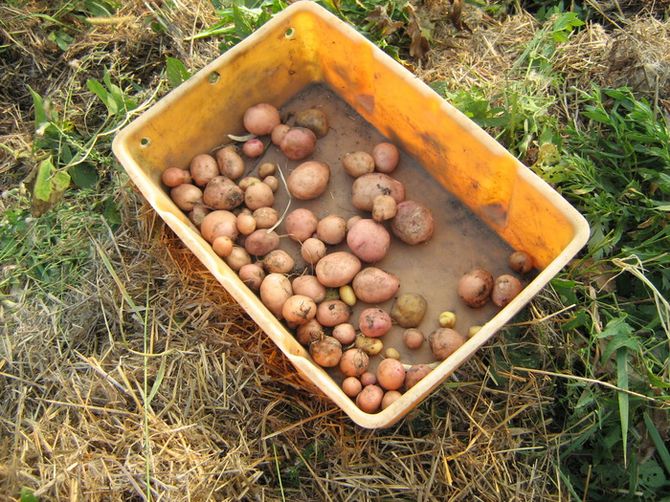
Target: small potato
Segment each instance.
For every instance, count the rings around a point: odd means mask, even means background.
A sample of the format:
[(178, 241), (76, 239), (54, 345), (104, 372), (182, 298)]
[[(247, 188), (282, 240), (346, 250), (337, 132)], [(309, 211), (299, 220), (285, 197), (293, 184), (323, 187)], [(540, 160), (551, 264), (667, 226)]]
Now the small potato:
[(211, 243), (217, 237), (223, 235), (235, 240), (238, 235), (237, 222), (237, 217), (231, 212), (223, 210), (209, 212), (203, 219), (200, 228), (201, 233), (204, 239)]
[(278, 124), (272, 131), (271, 136), (271, 140), (274, 145), (279, 146), (286, 135), (291, 128), (291, 127), (285, 124)]
[(278, 211), (271, 207), (262, 207), (257, 209), (253, 213), (253, 217), (256, 223), (257, 228), (261, 228), (261, 229), (273, 227), (277, 222), (279, 217)]
[(522, 286), (519, 280), (513, 276), (505, 274), (496, 278), (491, 294), (491, 298), (494, 304), (499, 307), (504, 307), (521, 292)]
[(298, 325), (302, 325), (315, 318), (317, 308), (315, 302), (309, 297), (301, 295), (293, 295), (287, 299), (282, 307), (282, 315), (286, 321)]
[(312, 319), (304, 324), (298, 326), (296, 330), (296, 336), (299, 343), (306, 346), (315, 341), (322, 339), (325, 335), (323, 328), (316, 319)]
[(329, 215), (319, 221), (317, 225), (317, 237), (327, 244), (336, 245), (343, 241), (346, 234), (346, 222), (342, 217), (335, 215)]
[(422, 332), (417, 329), (406, 329), (403, 334), (403, 341), (406, 347), (410, 349), (415, 350), (419, 348), (423, 345), (424, 340), (424, 336)]
[(347, 243), (352, 252), (359, 258), (364, 261), (372, 263), (379, 261), (385, 257), (390, 246), (391, 238), (387, 230), (380, 224), (370, 219), (360, 219), (350, 230), (347, 235)]
[(212, 247), (215, 253), (220, 257), (225, 257), (229, 256), (232, 252), (233, 248), (233, 241), (228, 237), (224, 236), (216, 237), (212, 243)]
[(483, 269), (474, 269), (462, 276), (458, 283), (458, 296), (469, 306), (475, 308), (483, 307), (487, 302), (493, 288), (494, 283), (492, 275), (487, 271)]
[(354, 277), (352, 285), (357, 298), (365, 303), (376, 304), (382, 303), (392, 298), (396, 293), (400, 287), (400, 283), (398, 277), (375, 267), (367, 267), (361, 271)]
[(362, 335), (358, 335), (355, 340), (355, 347), (360, 349), (370, 356), (375, 356), (381, 353), (383, 349), (383, 343), (380, 339), (367, 337)]
[(402, 202), (405, 198), (405, 187), (401, 182), (383, 173), (370, 173), (359, 177), (353, 182), (352, 189), (352, 203), (355, 208), (365, 211), (372, 211), (374, 198), (380, 195), (389, 195), (398, 203)]
[[(361, 268), (361, 262), (357, 257), (347, 252), (341, 251), (329, 254), (320, 259), (315, 268), (315, 272), (318, 279), (321, 284), (327, 287), (338, 288), (350, 283), (356, 274), (358, 274)], [(356, 293), (357, 298), (361, 298), (360, 294)], [(357, 291), (355, 285), (353, 290)]]
[(279, 244), (279, 236), (273, 231), (268, 233), (267, 229), (258, 229), (247, 237), (244, 244), (245, 248), (251, 255), (258, 256), (263, 256), (278, 248)]
[(256, 220), (251, 214), (245, 213), (240, 213), (237, 218), (237, 227), (239, 232), (244, 235), (249, 235), (256, 230), (257, 224)]
[(440, 313), (438, 320), (441, 327), (446, 328), (454, 328), (456, 321), (456, 314), (450, 311), (447, 311)]
[(273, 193), (277, 191), (279, 187), (279, 179), (274, 176), (267, 176), (263, 181), (263, 183), (267, 184), (271, 189)]
[(533, 261), (531, 256), (527, 253), (523, 251), (515, 251), (509, 256), (508, 263), (511, 269), (518, 273), (525, 274), (529, 272), (533, 269)]
[(348, 397), (353, 398), (357, 396), (361, 392), (362, 388), (362, 384), (357, 378), (353, 377), (348, 377), (343, 380), (342, 384), (342, 388), (344, 392)]
[(400, 361), (393, 359), (384, 359), (379, 365), (376, 372), (377, 380), (380, 386), (387, 390), (396, 390), (402, 387), (405, 380), (406, 372), (403, 365)]
[(311, 265), (316, 265), (320, 259), (321, 259), (325, 256), (327, 251), (324, 243), (318, 239), (314, 238), (309, 238), (302, 243), (301, 250), (301, 255), (306, 262)]
[(205, 216), (211, 212), (211, 210), (207, 208), (201, 203), (196, 203), (188, 215), (190, 220), (196, 227), (200, 227)]
[(374, 198), (373, 203), (372, 216), (375, 221), (380, 222), (392, 219), (396, 216), (397, 210), (397, 202), (389, 195), (379, 195)]
[(282, 273), (287, 274), (292, 271), (295, 266), (295, 263), (292, 257), (285, 251), (277, 248), (266, 255), (263, 260), (264, 267), (268, 273)]
[(374, 171), (374, 161), (372, 156), (366, 152), (360, 151), (352, 152), (345, 154), (342, 160), (342, 165), (346, 173), (353, 177), (357, 178), (363, 175), (371, 173)]
[(339, 288), (339, 295), (341, 300), (348, 305), (352, 307), (355, 305), (357, 300), (353, 289), (350, 285), (346, 285)]
[(310, 210), (301, 208), (292, 211), (287, 215), (284, 221), (284, 224), (286, 232), (291, 239), (295, 241), (302, 242), (311, 237), (315, 232), (317, 227), (318, 221), (315, 215)]
[(374, 373), (372, 373), (368, 371), (367, 371), (361, 375), (360, 380), (362, 385), (365, 386), (369, 385), (373, 385), (377, 383), (377, 378)]
[(262, 207), (271, 207), (274, 202), (274, 195), (270, 187), (264, 183), (255, 183), (247, 188), (247, 189), (244, 193), (244, 200), (246, 207), (253, 211)]
[(231, 269), (237, 272), (244, 266), (251, 263), (251, 259), (249, 255), (244, 248), (238, 246), (234, 246), (229, 256), (224, 259), (225, 261)]
[(400, 360), (401, 355), (400, 354), (398, 350), (394, 348), (387, 348), (384, 353), (385, 357), (391, 359)]
[(332, 336), (336, 338), (344, 346), (352, 344), (356, 338), (356, 332), (354, 326), (348, 323), (343, 323), (334, 327), (332, 332)]
[(406, 390), (410, 389), (414, 386), (422, 379), (429, 374), (432, 370), (430, 366), (423, 364), (418, 364), (410, 367), (406, 372), (405, 380), (404, 385)]
[(289, 280), (285, 275), (273, 273), (266, 276), (260, 287), (260, 295), (262, 303), (277, 317), (280, 319), (282, 318), (282, 311), (284, 304), (293, 294), (291, 284)]
[(191, 176), (189, 171), (175, 167), (169, 167), (162, 173), (161, 178), (162, 183), (168, 187), (173, 188), (182, 184), (191, 184)]
[(310, 129), (299, 127), (295, 127), (287, 131), (281, 141), (279, 147), (286, 157), (291, 160), (300, 160), (305, 158), (312, 154), (315, 148), (317, 139), (315, 134)]
[(222, 176), (216, 176), (209, 181), (206, 186), (203, 195), (203, 201), (206, 206), (215, 209), (229, 210), (238, 207), (244, 201), (244, 193), (233, 181), (226, 177)]
[(242, 150), (245, 155), (250, 158), (256, 158), (262, 155), (264, 151), (265, 147), (262, 141), (258, 138), (254, 138), (246, 141), (243, 145)]
[(373, 149), (372, 155), (377, 171), (383, 173), (389, 173), (395, 170), (399, 161), (399, 152), (395, 145), (387, 142), (383, 142), (376, 145)]
[(397, 204), (397, 211), (391, 225), (394, 235), (409, 245), (416, 245), (427, 241), (431, 239), (434, 232), (434, 221), (431, 210), (417, 202), (408, 200)]
[(258, 264), (246, 264), (239, 269), (238, 274), (240, 278), (248, 287), (254, 291), (258, 291), (262, 282), (266, 275), (262, 267)]
[(210, 180), (219, 175), (219, 169), (216, 160), (211, 155), (205, 154), (199, 154), (193, 158), (190, 164), (190, 170), (191, 176), (195, 184), (202, 187), (208, 184)]
[(391, 312), (391, 316), (402, 328), (416, 328), (421, 322), (425, 314), (427, 307), (427, 300), (422, 296), (415, 293), (404, 293), (397, 298), (394, 303)]
[(360, 313), (359, 322), (359, 329), (364, 335), (373, 338), (377, 338), (386, 334), (391, 328), (392, 324), (392, 320), (389, 314), (380, 308), (367, 308)]
[(376, 413), (380, 407), (384, 392), (378, 385), (368, 385), (357, 395), (356, 402), (357, 406), (363, 411), (367, 413)]
[(259, 176), (263, 181), (267, 177), (275, 174), (277, 169), (277, 165), (273, 163), (269, 162), (264, 162), (266, 163), (261, 164), (259, 168)]
[(202, 203), (203, 193), (200, 188), (190, 184), (182, 184), (170, 190), (170, 196), (177, 206), (182, 210), (187, 212), (193, 210), (196, 204)]
[(326, 298), (326, 288), (322, 285), (321, 285), (316, 277), (312, 275), (303, 275), (294, 279), (292, 285), (294, 293), (307, 296), (313, 299), (316, 303), (320, 303)]
[(347, 220), (346, 228), (347, 232), (351, 230), (355, 224), (362, 220), (362, 217), (358, 215), (354, 215)]
[(244, 173), (245, 168), (243, 160), (232, 145), (221, 149), (217, 150), (215, 154), (220, 174), (232, 180), (236, 180), (241, 177)]
[(339, 367), (340, 371), (347, 377), (359, 377), (366, 371), (369, 365), (369, 356), (361, 350), (357, 348), (353, 348), (344, 352), (341, 359), (340, 358)]
[(351, 312), (349, 307), (339, 300), (327, 300), (320, 303), (317, 308), (316, 318), (321, 325), (325, 327), (332, 327), (348, 322)]
[(330, 177), (330, 169), (328, 165), (324, 163), (316, 161), (307, 161), (296, 167), (289, 175), (287, 180), (287, 184), (289, 191), (293, 197), (299, 200), (311, 200), (316, 198), (323, 194), (327, 187)]
[(296, 114), (295, 119), (296, 125), (302, 127), (309, 129), (319, 138), (323, 137), (328, 133), (329, 129), (328, 119), (323, 111), (315, 108), (312, 108), (300, 111)]
[(399, 399), (403, 395), (399, 391), (395, 390), (391, 390), (393, 391), (388, 391), (384, 394), (381, 405), (382, 410), (388, 408), (391, 404)]
[(441, 360), (445, 360), (462, 345), (466, 342), (466, 338), (455, 330), (448, 328), (439, 328), (429, 335), (429, 341), (432, 352), (436, 359)]
[(255, 177), (249, 176), (243, 178), (239, 181), (238, 185), (241, 190), (245, 192), (251, 186), (258, 183), (261, 183), (261, 180)]
[(250, 133), (259, 136), (270, 134), (276, 126), (280, 124), (281, 121), (278, 109), (270, 104), (264, 103), (260, 103), (251, 107), (246, 110), (243, 118), (244, 128)]
[(482, 326), (478, 325), (473, 325), (475, 326), (471, 326), (468, 331), (468, 338), (471, 338), (477, 334), (482, 328)]
[(310, 354), (316, 363), (323, 367), (333, 367), (338, 365), (342, 356), (342, 348), (340, 343), (332, 337), (327, 336), (320, 340), (311, 343), (309, 348)]

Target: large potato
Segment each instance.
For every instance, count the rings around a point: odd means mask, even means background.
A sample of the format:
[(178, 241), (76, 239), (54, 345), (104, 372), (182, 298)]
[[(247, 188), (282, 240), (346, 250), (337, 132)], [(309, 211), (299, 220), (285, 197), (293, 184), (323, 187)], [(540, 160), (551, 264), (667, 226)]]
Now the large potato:
[(290, 212), (286, 217), (284, 223), (286, 232), (291, 239), (299, 242), (303, 242), (312, 236), (315, 232), (317, 227), (318, 221), (315, 215), (310, 210), (303, 208), (299, 208)]
[(207, 183), (203, 195), (203, 201), (206, 206), (215, 209), (229, 210), (237, 207), (244, 201), (244, 192), (231, 180), (224, 176), (216, 176)]
[(293, 295), (286, 300), (282, 308), (282, 316), (289, 322), (298, 325), (306, 324), (316, 316), (317, 307), (314, 301), (309, 297), (301, 295)]
[(212, 243), (217, 236), (226, 236), (234, 240), (237, 238), (238, 234), (237, 224), (236, 223), (237, 217), (231, 212), (223, 210), (209, 212), (203, 219), (200, 228), (202, 236), (209, 242)]
[(247, 188), (247, 189), (244, 193), (244, 200), (246, 207), (253, 211), (263, 207), (269, 207), (273, 205), (274, 201), (274, 195), (271, 188), (266, 183), (255, 183)]
[(245, 129), (251, 133), (260, 136), (270, 134), (275, 127), (281, 123), (279, 111), (273, 105), (266, 103), (259, 103), (247, 109), (244, 114), (243, 121)]
[(392, 320), (388, 313), (379, 308), (368, 308), (361, 311), (359, 318), (359, 329), (366, 337), (377, 338), (383, 336), (391, 329), (392, 324)]
[(324, 193), (328, 184), (330, 177), (330, 169), (328, 165), (324, 163), (316, 161), (307, 161), (296, 167), (289, 175), (287, 180), (287, 184), (289, 191), (294, 198), (301, 200), (310, 200), (318, 197)]
[(319, 221), (317, 227), (317, 237), (326, 244), (333, 245), (339, 244), (344, 238), (346, 234), (346, 221), (342, 217), (335, 215), (328, 215)]
[(389, 248), (391, 239), (389, 233), (381, 224), (369, 219), (361, 219), (351, 227), (347, 235), (347, 243), (352, 252), (360, 259), (367, 262), (376, 262), (381, 260), (386, 254)]
[(312, 154), (315, 148), (317, 139), (315, 134), (309, 129), (301, 127), (295, 127), (290, 129), (289, 129), (283, 137), (279, 145), (282, 152), (291, 160), (301, 160)]
[(355, 277), (352, 285), (357, 298), (363, 302), (373, 304), (382, 303), (393, 297), (398, 290), (400, 285), (398, 277), (375, 267), (367, 267), (358, 273)]
[(190, 164), (190, 170), (191, 176), (195, 184), (202, 187), (206, 185), (210, 180), (219, 175), (219, 169), (216, 160), (211, 155), (205, 154), (199, 154), (193, 158)]
[(279, 236), (274, 231), (269, 232), (265, 229), (260, 229), (255, 231), (246, 238), (244, 245), (249, 254), (256, 256), (263, 256), (278, 248), (279, 244)]
[(398, 203), (402, 202), (405, 198), (405, 189), (403, 184), (399, 181), (383, 173), (370, 173), (359, 177), (355, 180), (352, 186), (352, 202), (353, 206), (360, 210), (372, 211), (375, 197), (379, 195), (390, 195)]
[(357, 257), (347, 252), (341, 251), (327, 255), (319, 260), (315, 268), (316, 276), (321, 284), (327, 287), (338, 288), (347, 284), (358, 274), (361, 268), (361, 262)]
[(431, 210), (416, 201), (407, 201), (397, 204), (396, 214), (392, 221), (392, 231), (397, 237), (407, 244), (414, 245), (428, 241), (432, 237), (434, 230), (434, 221)]
[(292, 284), (294, 293), (307, 296), (313, 299), (317, 303), (322, 302), (326, 296), (326, 289), (318, 280), (314, 275), (302, 275), (294, 279)]
[(194, 185), (185, 183), (171, 189), (170, 194), (171, 197), (177, 206), (184, 211), (192, 211), (196, 204), (202, 203), (203, 193), (199, 188)]
[(273, 273), (266, 276), (260, 287), (260, 295), (262, 303), (277, 317), (282, 319), (282, 311), (284, 304), (293, 294), (290, 281), (287, 277), (282, 274)]
[(243, 160), (237, 152), (234, 146), (230, 146), (218, 150), (215, 154), (219, 171), (222, 175), (234, 180), (238, 179), (243, 175), (245, 166)]

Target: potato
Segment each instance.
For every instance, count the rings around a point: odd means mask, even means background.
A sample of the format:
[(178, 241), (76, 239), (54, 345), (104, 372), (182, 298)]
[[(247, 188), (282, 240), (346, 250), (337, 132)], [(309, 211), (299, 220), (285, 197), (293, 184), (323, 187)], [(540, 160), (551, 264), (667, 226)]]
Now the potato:
[(270, 104), (264, 103), (260, 103), (251, 107), (246, 110), (243, 118), (244, 128), (250, 133), (259, 136), (270, 134), (276, 126), (280, 124), (281, 121), (278, 109)]
[(360, 219), (351, 229), (347, 235), (347, 243), (352, 252), (359, 258), (364, 261), (373, 263), (379, 261), (385, 257), (390, 246), (391, 238), (387, 230), (381, 225), (370, 219)]
[(192, 179), (196, 185), (203, 187), (208, 184), (210, 180), (219, 175), (219, 169), (216, 160), (211, 155), (205, 154), (199, 154), (193, 158), (190, 164), (190, 171)]
[(254, 291), (258, 291), (262, 282), (266, 275), (262, 267), (258, 264), (246, 264), (239, 269), (238, 274), (240, 278), (248, 287)]
[(327, 300), (320, 303), (317, 308), (316, 318), (321, 325), (325, 327), (333, 327), (348, 321), (351, 313), (350, 308), (345, 304), (339, 300)]
[(251, 186), (257, 183), (261, 183), (261, 180), (256, 177), (250, 176), (248, 176), (243, 178), (239, 181), (238, 185), (242, 191), (246, 192), (247, 189)]
[(273, 231), (268, 233), (267, 229), (258, 229), (247, 237), (244, 244), (245, 248), (251, 255), (258, 256), (263, 256), (278, 248), (279, 244), (279, 236)]
[(450, 328), (439, 328), (429, 335), (429, 341), (432, 352), (436, 359), (441, 360), (445, 360), (462, 345), (466, 342), (466, 338), (456, 331)]
[(291, 128), (291, 127), (285, 124), (278, 124), (272, 131), (271, 136), (271, 140), (274, 145), (279, 146), (286, 135)]
[(204, 204), (210, 208), (227, 210), (237, 208), (243, 201), (244, 197), (244, 193), (233, 181), (226, 177), (222, 176), (216, 176), (210, 180), (204, 190), (203, 199)]
[(200, 229), (202, 235), (204, 239), (211, 243), (217, 237), (223, 235), (235, 240), (238, 236), (237, 223), (236, 225), (237, 218), (232, 212), (221, 210), (210, 212), (203, 218)]
[(220, 257), (225, 257), (229, 256), (232, 252), (233, 248), (233, 241), (229, 237), (225, 236), (216, 237), (212, 243), (212, 247), (215, 253)]
[(400, 354), (398, 350), (394, 348), (387, 348), (384, 353), (385, 357), (391, 359), (400, 360), (401, 355)]
[(422, 332), (417, 329), (412, 329), (404, 330), (403, 337), (403, 341), (406, 347), (413, 350), (417, 349), (421, 347), (424, 341), (424, 336)]
[(533, 268), (533, 261), (531, 256), (527, 253), (523, 251), (515, 251), (509, 256), (508, 263), (511, 269), (519, 273), (524, 274), (530, 272)]
[(374, 171), (374, 161), (371, 155), (362, 151), (355, 152), (352, 152), (345, 154), (342, 160), (342, 165), (346, 173), (351, 176), (357, 178), (363, 175), (371, 173)]
[(189, 171), (175, 167), (169, 167), (162, 173), (161, 178), (162, 183), (168, 187), (173, 188), (178, 186), (182, 184), (191, 184), (191, 176)]
[(486, 304), (493, 288), (493, 277), (489, 272), (483, 269), (474, 269), (462, 276), (458, 283), (458, 296), (469, 306), (475, 308), (480, 308)]
[(282, 318), (282, 311), (284, 304), (293, 294), (291, 284), (288, 278), (284, 274), (271, 273), (265, 277), (260, 287), (260, 295), (262, 303), (277, 317), (280, 319)]
[(376, 413), (380, 407), (384, 392), (378, 385), (368, 385), (360, 392), (356, 398), (356, 404), (361, 410), (367, 413)]
[(417, 202), (408, 200), (398, 203), (396, 214), (392, 221), (392, 230), (395, 236), (404, 242), (411, 245), (415, 245), (429, 241), (434, 232), (434, 221), (431, 210)]
[(353, 289), (350, 285), (346, 285), (340, 287), (338, 291), (340, 299), (345, 303), (352, 307), (355, 305), (357, 300)]
[(317, 227), (318, 221), (315, 215), (310, 210), (301, 208), (292, 211), (287, 215), (284, 221), (284, 224), (286, 232), (291, 239), (300, 242), (302, 242), (311, 237), (315, 232)]
[[(361, 270), (361, 262), (357, 257), (347, 252), (341, 251), (326, 255), (318, 262), (315, 268), (315, 272), (318, 279), (321, 284), (327, 287), (338, 288), (350, 283), (354, 277)], [(361, 298), (361, 296), (356, 292), (356, 297)]]
[(193, 208), (188, 215), (190, 220), (196, 227), (200, 227), (205, 216), (212, 211), (200, 203), (196, 203)]
[(347, 220), (346, 228), (347, 232), (350, 231), (353, 226), (362, 219), (362, 217), (358, 215), (354, 215)]
[(199, 187), (189, 184), (182, 184), (170, 190), (170, 196), (177, 206), (182, 210), (187, 212), (193, 210), (196, 204), (201, 203), (203, 194)]
[(344, 346), (352, 344), (356, 338), (356, 332), (354, 326), (348, 323), (343, 323), (334, 327), (332, 332), (332, 336), (334, 337)]
[(257, 209), (253, 213), (253, 217), (256, 223), (257, 228), (271, 228), (277, 223), (279, 216), (278, 211), (271, 207), (262, 207)]
[(273, 163), (269, 162), (265, 162), (259, 166), (258, 172), (259, 176), (263, 181), (267, 176), (275, 175), (277, 169), (277, 165)]
[(230, 268), (236, 272), (240, 270), (243, 266), (251, 263), (251, 259), (249, 255), (244, 248), (238, 246), (234, 246), (229, 256), (224, 259)]
[(391, 328), (392, 324), (392, 320), (389, 314), (380, 308), (367, 308), (360, 313), (359, 320), (359, 330), (366, 336), (373, 338), (377, 338), (386, 334)]
[(330, 177), (330, 169), (328, 165), (324, 163), (316, 161), (307, 161), (296, 167), (289, 175), (287, 180), (287, 184), (290, 194), (295, 198), (299, 200), (309, 200), (317, 198), (324, 193), (328, 184)]
[(377, 381), (381, 387), (387, 390), (397, 390), (403, 386), (406, 374), (403, 364), (399, 361), (394, 359), (384, 359), (379, 365), (376, 373)]
[(256, 158), (262, 155), (264, 151), (265, 146), (261, 140), (257, 138), (253, 138), (246, 141), (243, 145), (242, 150), (245, 155), (250, 158)]
[(311, 130), (316, 136), (320, 138), (326, 135), (329, 130), (329, 126), (327, 118), (324, 112), (314, 108), (309, 109), (298, 112), (295, 117), (295, 122), (297, 126), (303, 127)]
[(358, 335), (355, 340), (355, 347), (360, 349), (370, 356), (375, 356), (381, 353), (383, 349), (383, 343), (380, 339), (376, 338), (372, 338), (362, 335)]
[(279, 181), (277, 177), (273, 176), (267, 176), (264, 180), (263, 178), (263, 183), (267, 184), (271, 189), (273, 193), (277, 191), (279, 187)]
[(432, 371), (431, 367), (425, 364), (418, 364), (410, 367), (406, 372), (405, 380), (404, 385), (406, 390), (409, 390)]
[(367, 267), (358, 273), (354, 278), (352, 286), (358, 299), (366, 303), (375, 304), (382, 303), (393, 297), (399, 289), (400, 283), (398, 277), (375, 267)]
[(315, 135), (310, 129), (299, 127), (295, 127), (288, 130), (283, 137), (279, 146), (281, 150), (288, 159), (293, 160), (301, 160), (312, 154), (315, 148), (317, 139)]
[(373, 148), (372, 155), (377, 171), (381, 173), (389, 173), (395, 170), (399, 161), (399, 150), (391, 143), (384, 142), (378, 144)]
[(323, 367), (333, 367), (338, 365), (342, 356), (342, 348), (340, 343), (336, 339), (327, 336), (320, 340), (311, 343), (309, 348), (310, 354), (316, 363)]
[(404, 293), (397, 298), (394, 303), (391, 312), (391, 317), (395, 320), (397, 324), (404, 328), (413, 328), (419, 326), (425, 314), (427, 307), (427, 303), (424, 297), (415, 293)]
[(403, 395), (399, 391), (395, 390), (388, 391), (383, 395), (381, 406), (382, 410), (387, 408), (393, 403), (399, 399)]
[(253, 211), (262, 207), (269, 207), (273, 205), (274, 201), (274, 195), (270, 187), (264, 183), (255, 183), (247, 188), (244, 194), (244, 200), (246, 207)]
[(473, 325), (475, 326), (471, 326), (468, 330), (468, 338), (471, 338), (477, 334), (482, 328), (482, 326), (478, 325)]
[(363, 386), (372, 385), (376, 384), (377, 382), (377, 378), (374, 373), (372, 373), (368, 371), (367, 371), (360, 376), (360, 381)]
[(309, 297), (302, 295), (293, 295), (286, 300), (282, 307), (282, 315), (286, 321), (298, 325), (302, 325), (315, 318), (317, 309), (315, 302)]
[(326, 288), (322, 285), (321, 285), (316, 277), (312, 275), (305, 275), (294, 278), (292, 285), (294, 293), (307, 296), (313, 299), (316, 303), (320, 303), (326, 298)]
[(325, 335), (323, 328), (316, 319), (311, 319), (306, 323), (298, 326), (296, 330), (297, 341), (303, 345), (308, 345), (313, 342), (322, 339)]
[(504, 274), (496, 278), (491, 294), (491, 298), (494, 304), (499, 307), (504, 307), (515, 297), (519, 294), (522, 289), (522, 285), (518, 279), (508, 274)]
[(360, 349), (354, 348), (344, 352), (339, 363), (339, 369), (346, 377), (358, 377), (364, 373), (367, 369), (369, 364), (369, 356)]
[(348, 377), (343, 380), (342, 384), (342, 388), (344, 392), (348, 397), (353, 398), (357, 396), (361, 392), (362, 388), (362, 384), (357, 378), (353, 377)]
[(215, 154), (220, 174), (232, 180), (236, 180), (244, 174), (245, 166), (243, 160), (237, 152), (235, 146), (229, 146), (221, 149), (217, 150)]
[(370, 173), (359, 177), (353, 182), (352, 189), (352, 203), (355, 208), (366, 211), (372, 211), (374, 198), (380, 195), (389, 195), (398, 203), (402, 202), (405, 198), (405, 187), (401, 182), (382, 173)]
[(237, 228), (240, 233), (244, 235), (249, 235), (255, 231), (257, 226), (256, 220), (251, 214), (245, 213), (240, 213), (237, 218)]
[(314, 238), (309, 238), (302, 243), (301, 250), (301, 255), (306, 262), (311, 265), (316, 265), (320, 259), (321, 259), (325, 256), (327, 251), (324, 243), (318, 239)]
[(379, 195), (374, 198), (373, 203), (372, 216), (374, 221), (380, 222), (392, 219), (396, 216), (397, 210), (397, 205), (394, 199), (389, 195)]
[(295, 263), (292, 257), (285, 251), (277, 248), (266, 255), (263, 260), (264, 267), (268, 273), (282, 273), (287, 274), (292, 271), (295, 266)]

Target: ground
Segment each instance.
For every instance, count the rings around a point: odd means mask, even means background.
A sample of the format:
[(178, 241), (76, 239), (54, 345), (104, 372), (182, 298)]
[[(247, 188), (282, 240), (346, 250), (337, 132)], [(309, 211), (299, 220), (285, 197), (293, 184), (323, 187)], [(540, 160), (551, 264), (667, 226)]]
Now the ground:
[(114, 159), (109, 148), (114, 134), (178, 83), (231, 46), (285, 5), (279, 0), (236, 2), (181, 0), (118, 2), (114, 0), (7, 1), (0, 5), (0, 421), (0, 499), (15, 500), (367, 500), (660, 500), (670, 496), (669, 410), (669, 195), (670, 27), (667, 1), (501, 2), (392, 1), (320, 2), (353, 24), (487, 130), (584, 213), (593, 229), (589, 244), (516, 319), (410, 415), (391, 429), (364, 431), (302, 381), (265, 335), (151, 210)]

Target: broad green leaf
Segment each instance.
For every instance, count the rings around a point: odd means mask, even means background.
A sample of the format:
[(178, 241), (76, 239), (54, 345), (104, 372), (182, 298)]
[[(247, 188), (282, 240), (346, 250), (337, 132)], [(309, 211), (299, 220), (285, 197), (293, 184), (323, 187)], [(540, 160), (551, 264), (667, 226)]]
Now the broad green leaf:
[[(629, 420), (629, 395), (624, 392), (618, 391), (617, 399), (618, 399), (620, 421), (624, 463), (627, 466), (627, 440)], [(617, 364), (617, 384), (620, 389), (628, 390), (628, 370), (627, 366), (628, 358), (628, 350), (624, 347), (617, 350), (616, 360)]]
[(109, 115), (113, 115), (118, 112), (118, 108), (117, 104), (115, 100), (108, 92), (100, 82), (94, 79), (87, 79), (87, 88), (92, 92), (104, 103), (108, 110)]
[(70, 183), (71, 179), (69, 174), (65, 171), (56, 171), (51, 178), (52, 191), (55, 193), (61, 193), (65, 191), (68, 187)]
[(33, 192), (36, 198), (45, 202), (49, 201), (53, 191), (52, 189), (51, 178), (54, 168), (51, 158), (51, 156), (40, 163), (37, 174)]
[(166, 65), (166, 69), (167, 77), (171, 87), (176, 87), (189, 78), (190, 74), (183, 62), (176, 58), (171, 57), (167, 57)]
[(121, 216), (116, 204), (112, 198), (108, 198), (104, 203), (103, 216), (109, 225), (114, 228), (120, 225), (122, 221)]
[(98, 173), (93, 165), (87, 163), (83, 163), (71, 167), (68, 171), (75, 185), (81, 188), (89, 188), (94, 186), (98, 180)]
[(29, 488), (25, 487), (22, 487), (20, 491), (20, 502), (39, 502), (39, 498), (38, 497), (34, 495), (33, 491)]

